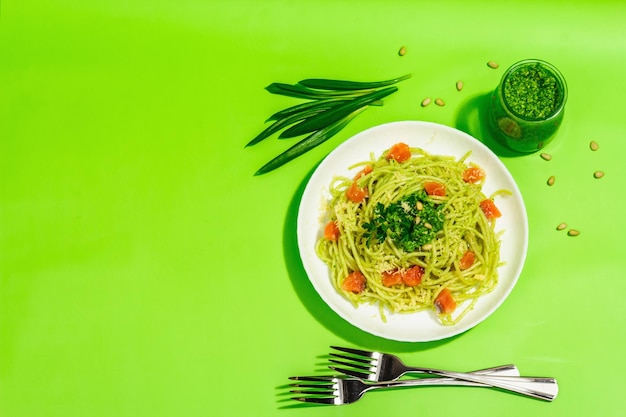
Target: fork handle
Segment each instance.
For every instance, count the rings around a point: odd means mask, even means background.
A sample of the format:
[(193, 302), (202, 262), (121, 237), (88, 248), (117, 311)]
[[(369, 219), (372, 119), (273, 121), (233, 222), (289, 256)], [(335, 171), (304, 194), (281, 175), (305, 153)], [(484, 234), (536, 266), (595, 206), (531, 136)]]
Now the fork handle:
[(472, 374), (486, 375), (495, 376), (514, 376), (519, 377), (520, 375), (518, 368), (513, 364), (505, 364), (507, 365), (502, 365), (494, 367), (488, 368), (483, 369), (470, 372)]
[(474, 373), (465, 373), (455, 372), (426, 368), (409, 368), (408, 373), (424, 373), (457, 379), (455, 380), (474, 383), (480, 386), (489, 386), (525, 395), (543, 400), (550, 401), (554, 400), (558, 393), (558, 385), (556, 379), (544, 377), (499, 376), (485, 375), (478, 375)]
[[(555, 381), (543, 382), (537, 381), (537, 378), (513, 377), (493, 377), (503, 380), (509, 378), (515, 380), (506, 384), (506, 389), (502, 380), (493, 384), (488, 384), (443, 377), (441, 378), (423, 378), (383, 382), (368, 384), (368, 389), (378, 389), (402, 387), (431, 386), (459, 386), (482, 387), (492, 388), (494, 387), (536, 398), (548, 401), (552, 401), (556, 396), (558, 389)], [(551, 380), (551, 378), (539, 378), (542, 380)]]

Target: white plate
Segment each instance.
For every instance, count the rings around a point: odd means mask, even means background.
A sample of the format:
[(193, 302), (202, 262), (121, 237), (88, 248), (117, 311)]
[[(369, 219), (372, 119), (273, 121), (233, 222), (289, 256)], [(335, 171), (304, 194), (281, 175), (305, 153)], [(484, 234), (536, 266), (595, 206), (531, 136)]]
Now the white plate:
[[(392, 340), (414, 342), (423, 342), (444, 339), (466, 331), (483, 321), (499, 307), (515, 286), (524, 264), (527, 250), (528, 230), (526, 211), (520, 191), (513, 178), (504, 165), (492, 151), (476, 139), (465, 133), (450, 127), (428, 122), (414, 121), (400, 121), (377, 126), (357, 134), (340, 145), (325, 158), (312, 175), (304, 191), (299, 208), (297, 227), (299, 251), (306, 272), (315, 289), (326, 303), (340, 316), (353, 325), (371, 334)], [(496, 222), (496, 230), (504, 230), (501, 245), (501, 261), (507, 262), (499, 270), (499, 282), (492, 292), (479, 298), (472, 311), (468, 312), (456, 325), (448, 326), (440, 324), (434, 311), (401, 314), (386, 312), (386, 323), (381, 318), (377, 306), (363, 304), (356, 308), (333, 287), (329, 274), (329, 268), (316, 255), (315, 242), (322, 235), (326, 203), (330, 198), (329, 188), (332, 178), (339, 175), (352, 177), (356, 172), (349, 171), (348, 167), (359, 161), (369, 160), (372, 151), (376, 159), (393, 144), (403, 141), (412, 147), (419, 147), (432, 154), (460, 157), (471, 151), (468, 161), (475, 162), (488, 173), (482, 190), (487, 196), (499, 189), (509, 189), (513, 195), (497, 197), (497, 203), (502, 215)]]

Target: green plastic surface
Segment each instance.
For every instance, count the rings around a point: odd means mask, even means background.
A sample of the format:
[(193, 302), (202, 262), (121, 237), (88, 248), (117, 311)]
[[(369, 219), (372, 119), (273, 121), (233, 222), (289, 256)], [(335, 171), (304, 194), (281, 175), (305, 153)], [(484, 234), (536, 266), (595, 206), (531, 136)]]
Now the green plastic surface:
[[(615, 1), (375, 1), (47, 0), (2, 0), (0, 13), (0, 417), (393, 416), (622, 416), (622, 377), (626, 372), (622, 354), (626, 344), (623, 240), (626, 224), (623, 208), (625, 138), (623, 97), (626, 90), (626, 3)], [(546, 162), (537, 154), (515, 157), (495, 147), (521, 188), (529, 216), (530, 241), (526, 266), (512, 294), (494, 314), (475, 328), (452, 339), (429, 343), (400, 343), (371, 336), (344, 322), (321, 301), (306, 277), (298, 255), (295, 232), (297, 205), (309, 174), (326, 154), (353, 134), (375, 125), (398, 120), (424, 120), (455, 126), (490, 144), (481, 124), (482, 108), (507, 66), (523, 58), (543, 58), (561, 70), (570, 88), (564, 123), (545, 151), (554, 157)], [(515, 362), (523, 374), (556, 377), (561, 389), (552, 404), (482, 388), (427, 388), (373, 393), (347, 407), (304, 408), (286, 399), (287, 376), (322, 373), (330, 344), (386, 350), (401, 355), (407, 363), (462, 371)], [(249, 149), (243, 146), (264, 128), (267, 116), (299, 100), (270, 95), (263, 88), (273, 82), (292, 83), (304, 78), (335, 78), (370, 82), (408, 74), (414, 74), (380, 107), (370, 107), (330, 141), (265, 176), (253, 176), (256, 170), (292, 143), (272, 137)], [(562, 221), (581, 232), (576, 238), (555, 229)], [(445, 106), (419, 106), (424, 97), (443, 98)], [(595, 153), (588, 148), (592, 139), (601, 146)], [(490, 59), (501, 64), (497, 70), (486, 66)], [(553, 174), (557, 180), (551, 188), (545, 181)], [(592, 177), (597, 169), (606, 172), (602, 179)], [(459, 79), (465, 83), (461, 92), (454, 87)]]

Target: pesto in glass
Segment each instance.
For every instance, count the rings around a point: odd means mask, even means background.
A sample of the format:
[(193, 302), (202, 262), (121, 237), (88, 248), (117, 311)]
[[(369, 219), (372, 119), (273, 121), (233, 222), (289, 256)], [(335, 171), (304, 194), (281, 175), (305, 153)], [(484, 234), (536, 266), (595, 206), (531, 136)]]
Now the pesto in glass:
[(567, 94), (567, 87), (564, 79), (560, 72), (554, 66), (544, 61), (531, 59), (521, 61), (511, 66), (504, 75), (491, 97), (489, 116), (491, 128), (499, 141), (508, 148), (520, 153), (531, 153), (542, 149), (553, 137), (562, 122)]

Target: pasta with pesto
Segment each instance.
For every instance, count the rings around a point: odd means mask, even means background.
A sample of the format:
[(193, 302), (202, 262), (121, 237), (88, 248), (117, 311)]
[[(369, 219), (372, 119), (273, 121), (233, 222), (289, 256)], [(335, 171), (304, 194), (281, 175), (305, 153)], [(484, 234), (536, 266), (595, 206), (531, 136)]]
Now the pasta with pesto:
[(329, 268), (333, 286), (356, 306), (365, 303), (378, 305), (383, 321), (387, 310), (394, 313), (410, 313), (425, 310), (434, 310), (443, 325), (454, 325), (473, 307), (479, 297), (492, 291), (498, 283), (498, 268), (500, 264), (500, 234), (495, 232), (495, 221), (501, 214), (493, 201), (496, 196), (507, 191), (501, 190), (488, 197), (481, 192), (486, 173), (479, 166), (467, 162), (470, 152), (458, 160), (452, 157), (432, 155), (419, 148), (411, 148), (403, 143), (397, 143), (376, 159), (372, 154), (369, 159), (349, 167), (358, 171), (355, 177), (335, 177), (331, 184), (324, 233), (316, 242), (316, 253)]

